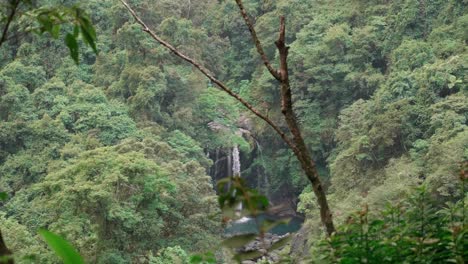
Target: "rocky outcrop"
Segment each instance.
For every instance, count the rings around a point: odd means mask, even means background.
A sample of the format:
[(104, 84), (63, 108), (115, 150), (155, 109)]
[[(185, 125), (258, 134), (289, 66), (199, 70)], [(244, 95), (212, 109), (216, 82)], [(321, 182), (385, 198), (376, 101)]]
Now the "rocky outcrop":
[(311, 231), (308, 225), (304, 224), (298, 232), (296, 232), (292, 238), (290, 246), (290, 256), (297, 259), (301, 259), (309, 254), (308, 239), (308, 237)]
[(276, 218), (297, 217), (302, 217), (296, 211), (296, 206), (288, 199), (284, 199), (286, 200), (281, 201), (281, 203), (275, 204), (271, 201), (269, 202), (273, 205), (268, 208), (267, 213), (269, 215), (275, 216)]
[(245, 264), (253, 264), (260, 260), (267, 260), (271, 263), (275, 263), (279, 261), (280, 257), (278, 253), (284, 246), (279, 248), (275, 248), (275, 250), (271, 251), (270, 250), (273, 245), (281, 240), (290, 236), (289, 233), (283, 235), (279, 235), (267, 233), (262, 238), (258, 237), (253, 241), (238, 249), (237, 252), (242, 253), (247, 253), (257, 251), (263, 253), (263, 256), (253, 259), (245, 260), (240, 263)]

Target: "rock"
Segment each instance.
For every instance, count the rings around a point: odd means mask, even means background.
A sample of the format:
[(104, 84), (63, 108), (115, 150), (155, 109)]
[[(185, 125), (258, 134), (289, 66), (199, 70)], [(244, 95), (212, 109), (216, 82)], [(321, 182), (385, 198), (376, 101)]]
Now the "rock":
[(237, 125), (238, 127), (248, 131), (252, 131), (253, 129), (253, 125), (252, 121), (247, 115), (243, 114), (242, 113), (237, 121)]
[[(255, 251), (259, 251), (264, 255), (260, 258), (256, 258), (247, 261), (253, 261), (251, 262), (241, 262), (244, 263), (256, 263), (255, 261), (262, 259), (268, 260), (272, 263), (278, 262), (280, 259), (279, 255), (275, 252), (276, 250), (272, 252), (268, 252), (268, 249), (275, 243), (286, 237), (291, 235), (288, 233), (284, 235), (278, 235), (267, 233), (263, 236), (263, 241), (259, 236), (253, 241), (242, 247), (236, 250), (237, 252), (241, 252), (245, 253)], [(279, 250), (282, 248), (278, 249)]]
[(309, 227), (307, 225), (303, 225), (301, 229), (296, 233), (292, 239), (291, 244), (290, 255), (294, 257), (298, 257), (301, 258), (304, 256), (308, 255), (309, 251), (309, 247), (307, 247), (308, 237), (311, 231)]
[(273, 252), (269, 254), (268, 255), (267, 257), (269, 261), (274, 263), (279, 261), (280, 259), (279, 255)]
[(218, 131), (225, 132), (223, 131), (228, 131), (229, 129), (228, 127), (222, 124), (218, 123), (214, 121), (208, 123), (208, 127), (213, 131), (220, 132)]
[(297, 214), (295, 205), (290, 201), (287, 200), (280, 203), (270, 207), (267, 212), (268, 215), (272, 215), (278, 217), (301, 217)]

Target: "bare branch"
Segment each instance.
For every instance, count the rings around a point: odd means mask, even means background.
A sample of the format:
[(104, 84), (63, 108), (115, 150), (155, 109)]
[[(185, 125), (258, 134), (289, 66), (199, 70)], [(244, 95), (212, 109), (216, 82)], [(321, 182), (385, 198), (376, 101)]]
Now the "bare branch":
[(222, 90), (234, 98), (243, 105), (255, 115), (263, 120), (275, 130), (276, 132), (291, 149), (295, 149), (296, 147), (288, 136), (270, 119), (255, 108), (249, 103), (229, 88), (222, 82), (215, 77), (205, 68), (201, 64), (197, 62), (193, 59), (183, 54), (170, 44), (162, 39), (147, 26), (144, 22), (131, 7), (130, 7), (126, 1), (120, 0), (126, 8), (132, 15), (138, 24), (142, 26), (144, 32), (146, 32), (155, 40), (162, 45), (168, 49), (178, 57), (186, 61), (192, 65), (200, 71), (204, 75), (214, 83)]
[(280, 84), (281, 90), (281, 111), (284, 116), (286, 122), (291, 133), (295, 148), (292, 149), (307, 177), (311, 183), (320, 208), (321, 221), (325, 228), (328, 236), (335, 232), (332, 214), (328, 204), (326, 193), (320, 179), (316, 164), (311, 155), (303, 138), (293, 107), (292, 94), (290, 85), (287, 60), (289, 48), (285, 42), (285, 33), (286, 29), (284, 16), (280, 16), (280, 26), (278, 39), (275, 43), (279, 52), (280, 67), (278, 72), (271, 70), (270, 65), (264, 53), (260, 42), (257, 36), (242, 4), (241, 0), (236, 0), (246, 24), (250, 31), (258, 51), (271, 74), (277, 79)]
[(260, 55), (262, 59), (264, 64), (273, 77), (274, 77), (278, 80), (280, 80), (280, 76), (277, 71), (273, 68), (266, 55), (264, 51), (260, 41), (257, 35), (253, 25), (243, 5), (242, 0), (236, 0), (236, 2), (241, 12), (241, 14), (249, 30), (256, 47), (257, 51)]
[(0, 39), (0, 48), (5, 41), (6, 41), (8, 33), (9, 27), (15, 16), (16, 12), (21, 0), (15, 0), (15, 1), (11, 3), (11, 10), (6, 22), (5, 26), (3, 30), (2, 35)]
[(279, 37), (277, 41), (275, 43), (278, 49), (280, 57), (280, 68), (279, 70), (280, 82), (285, 82), (289, 83), (289, 76), (288, 72), (287, 59), (289, 47), (285, 45), (285, 18), (286, 17), (282, 16), (280, 18), (280, 22)]

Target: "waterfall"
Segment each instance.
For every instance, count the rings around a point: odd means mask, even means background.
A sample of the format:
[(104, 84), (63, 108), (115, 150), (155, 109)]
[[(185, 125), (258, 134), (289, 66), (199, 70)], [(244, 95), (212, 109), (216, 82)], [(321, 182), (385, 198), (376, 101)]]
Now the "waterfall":
[(237, 145), (235, 145), (232, 152), (232, 164), (233, 162), (232, 168), (232, 172), (233, 176), (241, 177), (240, 176), (241, 168), (240, 161), (240, 157), (239, 150)]
[[(241, 173), (240, 155), (239, 150), (237, 145), (236, 144), (233, 148), (232, 153), (232, 175), (235, 177), (241, 177), (240, 173)], [(241, 215), (243, 208), (243, 204), (241, 203), (239, 203), (236, 208), (236, 213), (239, 217)], [(239, 219), (242, 221), (246, 220), (243, 218)]]

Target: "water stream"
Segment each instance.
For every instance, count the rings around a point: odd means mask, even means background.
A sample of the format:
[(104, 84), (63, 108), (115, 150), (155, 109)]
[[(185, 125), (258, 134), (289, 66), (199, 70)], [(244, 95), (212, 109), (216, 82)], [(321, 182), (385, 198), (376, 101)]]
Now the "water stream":
[(232, 151), (232, 164), (233, 162), (232, 168), (232, 172), (233, 176), (238, 177), (240, 177), (241, 168), (240, 159), (240, 155), (239, 150), (237, 145), (235, 145)]
[[(224, 234), (228, 236), (243, 234), (259, 234), (259, 224), (260, 224), (267, 219), (271, 221), (272, 220), (284, 220), (284, 218), (281, 218), (263, 214), (256, 217), (256, 219), (252, 217), (244, 217), (236, 221), (231, 222), (224, 230)], [(300, 217), (290, 217), (289, 216), (290, 220), (288, 224), (281, 224), (275, 227), (267, 232), (278, 235), (283, 235), (287, 233), (291, 233), (296, 232), (300, 229), (304, 221), (304, 219)]]
[[(241, 172), (241, 160), (239, 147), (236, 145), (226, 151), (217, 148), (213, 156), (214, 162), (211, 172), (213, 173), (214, 180), (224, 177), (242, 177)], [(243, 207), (241, 203), (236, 206), (236, 213), (240, 218), (231, 222), (224, 230), (225, 235), (231, 236), (230, 235), (250, 233), (258, 233), (260, 223), (266, 219), (275, 220), (280, 218), (270, 215), (263, 214), (256, 217), (247, 216), (241, 217), (241, 214)], [(268, 175), (265, 171), (266, 165), (262, 148), (259, 142), (255, 141), (257, 147), (259, 163), (257, 167), (257, 184), (256, 188), (270, 199), (270, 184)], [(286, 225), (280, 225), (269, 231), (269, 233), (280, 235), (282, 235), (288, 232), (293, 232), (298, 231), (303, 221), (302, 218), (293, 216), (291, 221)]]
[[(240, 173), (241, 173), (240, 155), (239, 150), (237, 145), (236, 144), (233, 148), (232, 153), (232, 175), (235, 177), (241, 177)], [(236, 215), (237, 213), (240, 217), (243, 208), (243, 204), (241, 203), (239, 203), (236, 209)], [(242, 221), (244, 222), (248, 219), (245, 219), (245, 217), (242, 218), (237, 221)]]

